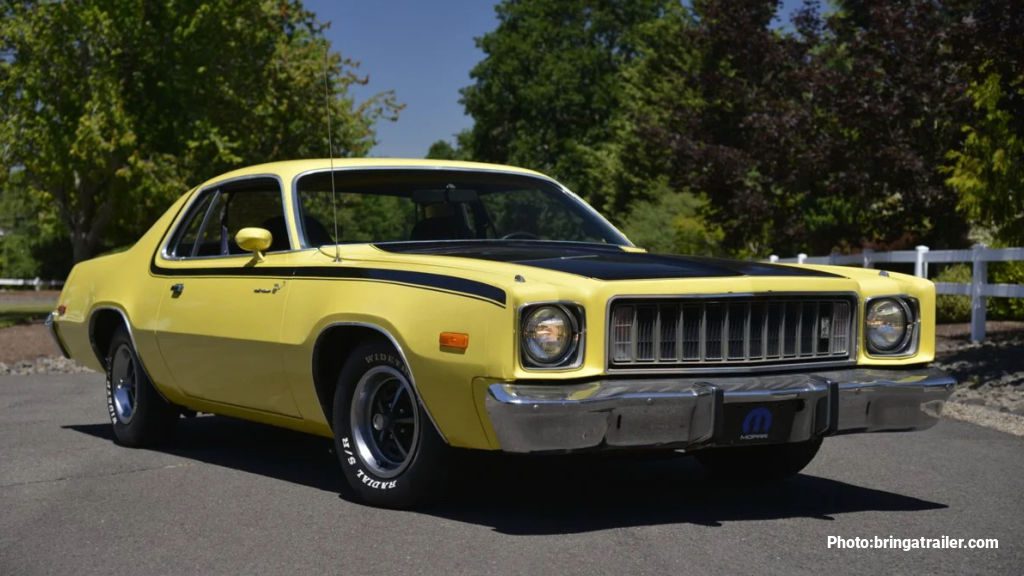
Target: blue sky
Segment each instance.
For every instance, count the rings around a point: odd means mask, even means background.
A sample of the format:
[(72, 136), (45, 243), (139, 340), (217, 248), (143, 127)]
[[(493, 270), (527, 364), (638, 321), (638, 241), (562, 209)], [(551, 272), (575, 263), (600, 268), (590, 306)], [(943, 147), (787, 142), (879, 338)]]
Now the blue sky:
[[(319, 20), (332, 22), (326, 34), (335, 49), (345, 56), (361, 62), (361, 73), (369, 75), (369, 84), (353, 91), (358, 101), (381, 91), (393, 88), (399, 101), (406, 105), (397, 122), (382, 122), (377, 125), (378, 144), (371, 155), (386, 157), (424, 157), (431, 143), (439, 139), (452, 140), (453, 135), (472, 124), (459, 103), (459, 89), (470, 83), (469, 71), (484, 56), (475, 46), (474, 39), (495, 28), (497, 24), (492, 2), (485, 0), (445, 0), (430, 2), (411, 0), (391, 0), (385, 3), (344, 0), (305, 0), (306, 7), (316, 13)], [(801, 4), (801, 0), (785, 0), (782, 13), (787, 14)]]
[(382, 122), (377, 125), (378, 146), (372, 152), (373, 156), (424, 157), (431, 143), (439, 139), (451, 139), (454, 134), (473, 124), (459, 103), (459, 89), (470, 83), (469, 71), (482, 57), (473, 40), (497, 26), (492, 2), (480, 0), (448, 0), (437, 2), (406, 0), (391, 0), (386, 3), (320, 0), (306, 0), (306, 6), (317, 14), (319, 20), (332, 22), (327, 34), (335, 50), (345, 56), (361, 62), (360, 70), (369, 76), (369, 85), (355, 89), (355, 96), (360, 100), (387, 89), (395, 90), (398, 100), (406, 105), (397, 122)]

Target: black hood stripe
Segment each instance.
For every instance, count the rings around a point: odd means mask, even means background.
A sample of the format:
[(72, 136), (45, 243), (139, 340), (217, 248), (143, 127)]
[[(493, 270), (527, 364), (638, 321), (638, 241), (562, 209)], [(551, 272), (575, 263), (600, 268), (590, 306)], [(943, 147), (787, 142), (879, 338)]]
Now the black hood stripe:
[(720, 278), (750, 276), (769, 277), (840, 278), (835, 274), (811, 269), (755, 262), (700, 257), (654, 254), (639, 252), (626, 252), (617, 246), (534, 241), (478, 242), (432, 242), (376, 244), (382, 250), (399, 253), (441, 255), (504, 262), (535, 267), (603, 280), (685, 279), (698, 278)]

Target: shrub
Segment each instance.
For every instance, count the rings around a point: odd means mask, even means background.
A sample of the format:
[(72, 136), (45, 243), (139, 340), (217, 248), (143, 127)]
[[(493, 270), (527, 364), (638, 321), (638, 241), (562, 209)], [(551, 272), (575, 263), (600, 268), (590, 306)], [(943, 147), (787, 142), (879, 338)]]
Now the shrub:
[[(969, 296), (938, 295), (936, 300), (937, 314), (937, 322), (942, 323), (969, 322), (971, 314), (971, 300)], [(986, 298), (986, 320), (1024, 320), (1024, 299), (1000, 298)], [(1024, 285), (1024, 262), (998, 262), (989, 264), (988, 282), (994, 284), (998, 283)], [(972, 276), (972, 268), (970, 264), (955, 264), (946, 267), (931, 280), (937, 282), (970, 283)]]
[[(969, 296), (951, 295), (938, 295), (936, 299), (937, 323), (946, 323), (969, 322), (971, 314), (971, 300)], [(932, 280), (936, 282), (971, 283), (972, 271), (971, 266), (967, 264), (955, 264), (946, 267), (936, 276)]]

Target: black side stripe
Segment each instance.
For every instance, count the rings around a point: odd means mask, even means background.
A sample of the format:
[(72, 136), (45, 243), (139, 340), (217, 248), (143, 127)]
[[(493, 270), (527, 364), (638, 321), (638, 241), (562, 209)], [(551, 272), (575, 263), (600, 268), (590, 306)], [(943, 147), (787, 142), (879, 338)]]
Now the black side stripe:
[(427, 288), (484, 300), (504, 307), (506, 303), (506, 291), (494, 286), (473, 280), (443, 275), (419, 272), (371, 268), (327, 267), (275, 267), (271, 266), (249, 267), (185, 268), (167, 268), (158, 266), (154, 260), (151, 264), (151, 273), (155, 275), (172, 276), (266, 277), (358, 280), (386, 282)]
[[(232, 276), (300, 278), (331, 278), (345, 280), (357, 280), (387, 282), (424, 288), (468, 297), (485, 301), (504, 307), (506, 303), (506, 292), (500, 288), (481, 282), (455, 277), (436, 274), (406, 271), (368, 268), (322, 267), (235, 267), (213, 268), (164, 268), (157, 264), (157, 253), (171, 231), (170, 225), (164, 232), (151, 258), (150, 273), (157, 276)], [(187, 201), (180, 206), (171, 223), (175, 223), (189, 202)]]

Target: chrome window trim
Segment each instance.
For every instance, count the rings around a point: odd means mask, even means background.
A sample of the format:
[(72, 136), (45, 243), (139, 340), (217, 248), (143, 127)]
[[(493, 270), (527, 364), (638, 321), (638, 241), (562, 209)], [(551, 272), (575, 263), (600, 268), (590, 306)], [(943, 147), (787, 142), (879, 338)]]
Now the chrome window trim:
[[(617, 233), (625, 244), (617, 244), (605, 243), (601, 245), (635, 247), (628, 237), (623, 233), (594, 208), (581, 198), (563, 185), (549, 176), (497, 168), (481, 168), (438, 166), (420, 166), (380, 165), (378, 166), (362, 166), (326, 167), (307, 170), (296, 174), (292, 180), (292, 203), (299, 249), (306, 249), (314, 247), (306, 245), (305, 232), (302, 226), (301, 210), (298, 191), (298, 180), (305, 176), (325, 172), (372, 171), (421, 171), (426, 172), (437, 171), (472, 172), (519, 176), (544, 181), (553, 185), (563, 194), (579, 204), (592, 215), (604, 222), (610, 229)], [(399, 243), (420, 242), (408, 240), (409, 241), (379, 241), (361, 242), (352, 244)]]
[[(864, 344), (865, 356), (872, 359), (890, 359), (907, 358), (915, 356), (919, 352), (921, 315), (919, 299), (904, 293), (900, 294), (873, 296), (865, 299), (863, 310), (863, 316), (859, 323), (864, 324)], [(894, 348), (894, 352), (888, 353), (873, 350), (867, 337), (867, 313), (872, 302), (886, 299), (895, 301), (901, 305), (908, 314), (910, 320), (906, 334), (898, 347)]]
[[(859, 326), (864, 322), (860, 314), (860, 295), (854, 291), (823, 292), (817, 291), (773, 291), (767, 292), (672, 294), (625, 294), (613, 296), (607, 301), (604, 316), (604, 370), (606, 374), (664, 374), (668, 373), (691, 374), (740, 373), (845, 367), (856, 365), (859, 354)], [(653, 300), (712, 299), (737, 299), (758, 297), (834, 297), (849, 298), (852, 307), (851, 314), (851, 343), (848, 355), (845, 359), (817, 361), (805, 361), (771, 363), (720, 365), (713, 363), (698, 366), (682, 367), (675, 366), (634, 368), (613, 366), (612, 361), (610, 330), (611, 312), (613, 304), (619, 300), (638, 299)], [(728, 360), (723, 360), (717, 364), (725, 364)]]
[[(523, 370), (531, 372), (568, 372), (578, 370), (583, 366), (586, 348), (586, 312), (584, 306), (577, 301), (565, 300), (546, 300), (529, 302), (521, 304), (516, 308), (515, 325), (513, 333), (515, 355), (519, 365)], [(522, 345), (522, 334), (523, 312), (529, 308), (533, 308), (546, 305), (561, 307), (575, 323), (578, 336), (574, 351), (565, 358), (573, 357), (573, 361), (565, 364), (550, 366), (536, 366), (528, 364), (525, 360), (527, 355)]]
[[(449, 443), (442, 430), (437, 424), (429, 409), (423, 399), (415, 380), (412, 367), (403, 348), (397, 339), (386, 329), (376, 324), (359, 321), (340, 321), (327, 324), (319, 332), (314, 342), (318, 343), (321, 337), (330, 329), (337, 326), (353, 326), (371, 329), (376, 331), (388, 339), (400, 356), (407, 369), (409, 380), (417, 396), (418, 403), (422, 406), (429, 420), (439, 435), (445, 443)], [(315, 376), (316, 364), (311, 361), (310, 383), (315, 382)], [(328, 426), (333, 425), (329, 421)]]
[[(161, 259), (170, 262), (204, 261), (217, 259), (226, 260), (234, 258), (250, 260), (252, 256), (248, 254), (238, 254), (186, 257), (179, 257), (170, 254), (168, 250), (170, 245), (175, 239), (181, 227), (190, 213), (195, 203), (204, 195), (211, 192), (216, 193), (222, 186), (238, 182), (259, 179), (272, 179), (277, 182), (281, 197), (282, 214), (285, 219), (286, 229), (290, 220), (287, 209), (288, 204), (287, 193), (284, 187), (284, 182), (279, 175), (271, 173), (260, 173), (221, 180), (201, 188), (196, 188), (191, 192), (192, 196), (188, 199), (178, 215), (168, 228), (169, 232), (164, 239), (158, 252)], [(291, 232), (289, 229), (289, 249), (270, 252), (265, 254), (285, 254), (300, 251), (295, 249)], [(211, 201), (210, 210), (213, 205)]]

